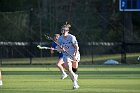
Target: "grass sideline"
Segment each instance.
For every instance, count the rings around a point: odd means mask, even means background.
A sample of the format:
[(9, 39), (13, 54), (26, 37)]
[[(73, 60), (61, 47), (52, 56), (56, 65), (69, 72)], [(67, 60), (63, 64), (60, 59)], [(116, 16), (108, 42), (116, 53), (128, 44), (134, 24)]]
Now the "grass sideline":
[[(107, 55), (94, 55), (93, 58), (90, 54), (90, 56), (81, 56), (81, 59), (80, 64), (88, 64), (101, 65), (106, 61), (110, 59), (116, 60), (117, 61), (121, 63), (121, 54), (111, 54)], [(4, 65), (23, 65), (30, 64), (30, 60), (29, 58), (14, 58), (4, 59), (5, 58), (1, 59), (1, 64)], [(39, 58), (32, 58), (32, 62), (31, 64), (38, 65), (42, 65), (40, 64), (44, 65), (45, 64), (50, 65), (55, 64), (58, 59), (58, 57), (41, 57)], [(140, 56), (140, 53), (130, 53), (126, 55), (126, 60), (128, 64), (138, 64), (140, 63), (137, 59), (138, 56)]]
[(3, 81), (3, 86), (0, 87), (0, 93), (140, 93), (140, 87), (139, 89), (140, 83), (140, 64), (135, 64), (137, 65), (81, 65), (80, 64), (78, 73), (79, 75), (79, 81), (80, 88), (77, 90), (72, 90), (72, 83), (69, 78), (68, 76), (68, 78), (64, 80), (60, 80), (60, 73), (56, 67), (51, 65), (23, 65), (13, 66), (15, 65), (9, 66), (11, 65), (3, 66), (1, 67), (2, 71)]

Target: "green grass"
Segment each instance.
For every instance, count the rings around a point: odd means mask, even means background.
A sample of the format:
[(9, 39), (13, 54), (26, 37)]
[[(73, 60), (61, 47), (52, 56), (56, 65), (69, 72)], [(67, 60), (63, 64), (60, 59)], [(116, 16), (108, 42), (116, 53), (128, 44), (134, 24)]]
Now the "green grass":
[[(106, 61), (110, 59), (116, 60), (117, 61), (121, 63), (121, 54), (111, 54), (107, 55), (93, 55), (93, 60), (91, 55), (89, 56), (81, 56), (81, 59), (80, 64), (91, 64), (93, 63), (95, 65), (101, 65)], [(30, 59), (28, 58), (10, 58), (6, 59), (1, 59), (2, 64), (5, 65), (18, 64), (22, 65), (20, 64), (30, 64)], [(58, 59), (58, 57), (42, 57), (38, 58), (32, 58), (32, 64), (55, 64)], [(137, 58), (140, 54), (140, 53), (128, 53), (126, 56), (126, 60), (128, 64), (138, 64)]]
[(2, 71), (3, 82), (3, 86), (0, 87), (0, 93), (140, 93), (140, 87), (139, 89), (140, 83), (140, 65), (135, 65), (87, 65), (81, 65), (78, 72), (79, 74), (79, 81), (80, 88), (77, 90), (73, 90), (72, 87), (72, 83), (69, 77), (64, 80), (60, 80), (60, 73), (58, 70), (55, 66), (41, 65), (25, 65), (13, 66), (15, 65), (9, 66), (3, 66), (1, 67)]

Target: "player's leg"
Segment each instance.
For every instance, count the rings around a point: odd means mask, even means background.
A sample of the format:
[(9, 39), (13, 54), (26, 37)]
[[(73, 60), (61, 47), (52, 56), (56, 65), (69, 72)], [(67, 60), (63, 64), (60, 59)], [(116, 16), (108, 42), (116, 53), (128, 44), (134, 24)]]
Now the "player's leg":
[(2, 82), (2, 78), (1, 69), (0, 71), (0, 86), (4, 84)]
[(78, 69), (78, 62), (72, 62), (72, 69), (74, 73), (76, 73)]
[(60, 58), (56, 64), (60, 71), (61, 71), (62, 75), (61, 79), (64, 79), (68, 76), (64, 70), (65, 67), (64, 62), (62, 58)]
[(78, 69), (78, 64), (80, 61), (80, 53), (77, 57), (77, 61), (73, 61), (72, 64), (72, 69), (74, 73), (76, 73)]
[(72, 69), (75, 74), (75, 77), (78, 82), (78, 74), (76, 73), (78, 69), (78, 62), (72, 62)]
[(68, 71), (70, 75), (71, 79), (73, 82), (73, 88), (75, 89), (79, 88), (79, 86), (77, 80), (76, 74), (73, 72), (72, 67), (72, 62), (68, 61), (67, 60), (66, 64), (68, 68)]

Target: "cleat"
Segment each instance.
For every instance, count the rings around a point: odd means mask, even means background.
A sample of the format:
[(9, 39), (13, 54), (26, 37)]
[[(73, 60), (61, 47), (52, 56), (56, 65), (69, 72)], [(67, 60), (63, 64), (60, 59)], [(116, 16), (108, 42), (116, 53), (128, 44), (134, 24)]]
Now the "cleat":
[(77, 89), (81, 86), (78, 85), (75, 85), (74, 84), (73, 89)]
[(61, 80), (62, 79), (63, 80), (69, 76), (66, 74), (62, 74)]
[(77, 81), (76, 79), (73, 83), (73, 89), (78, 89), (80, 87), (77, 82)]

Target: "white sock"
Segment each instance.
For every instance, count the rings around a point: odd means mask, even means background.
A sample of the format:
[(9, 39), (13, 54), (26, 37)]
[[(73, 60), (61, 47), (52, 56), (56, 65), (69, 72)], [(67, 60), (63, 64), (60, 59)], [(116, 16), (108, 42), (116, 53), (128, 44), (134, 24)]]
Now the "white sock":
[(66, 73), (63, 69), (62, 74), (65, 75), (66, 75)]
[(74, 82), (76, 80), (75, 75), (75, 73), (69, 72), (71, 80)]
[(3, 85), (2, 80), (0, 80), (0, 86)]
[(73, 83), (74, 86), (77, 86), (78, 84), (76, 80), (74, 80)]

